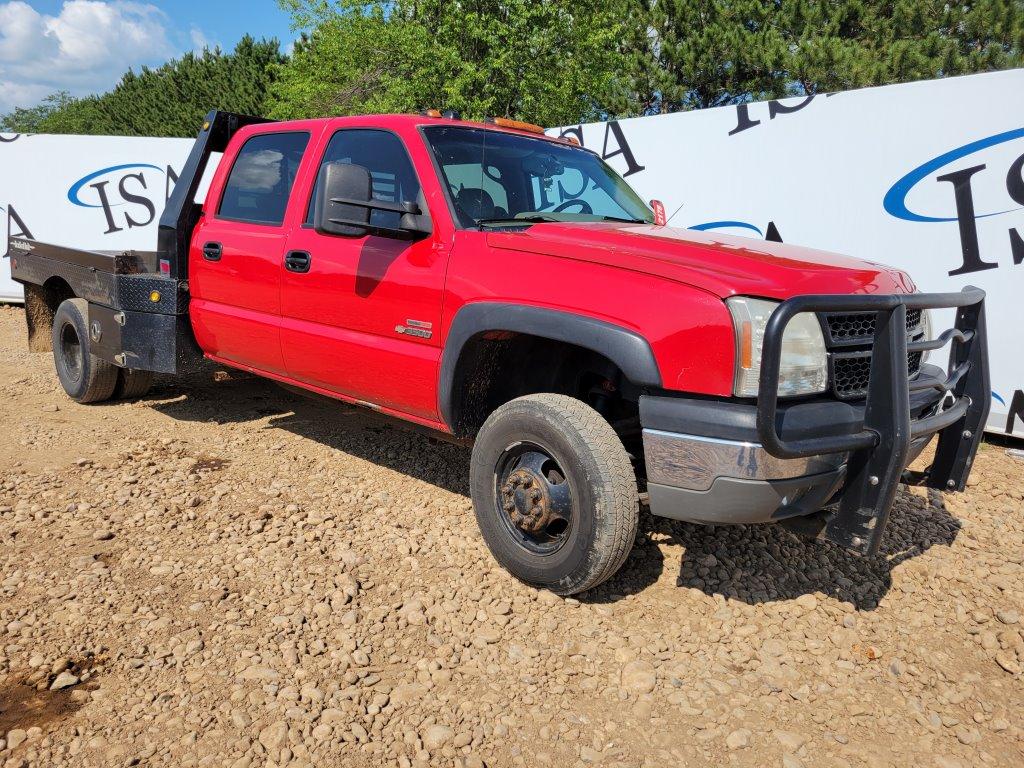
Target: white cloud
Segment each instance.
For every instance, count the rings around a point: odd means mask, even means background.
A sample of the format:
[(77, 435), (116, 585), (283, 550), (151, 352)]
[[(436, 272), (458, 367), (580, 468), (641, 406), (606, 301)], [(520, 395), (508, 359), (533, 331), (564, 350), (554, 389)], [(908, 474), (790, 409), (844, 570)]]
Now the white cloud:
[(109, 89), (129, 67), (162, 62), (175, 52), (168, 40), (166, 15), (154, 5), (120, 0), (65, 0), (57, 16), (41, 14), (23, 0), (0, 1), (0, 114), (17, 106), (30, 106), (46, 95), (58, 90), (69, 90), (76, 96)]
[(190, 29), (189, 37), (192, 45), (193, 52), (200, 55), (206, 48), (213, 49), (219, 46), (219, 43), (210, 40), (199, 27), (193, 25)]

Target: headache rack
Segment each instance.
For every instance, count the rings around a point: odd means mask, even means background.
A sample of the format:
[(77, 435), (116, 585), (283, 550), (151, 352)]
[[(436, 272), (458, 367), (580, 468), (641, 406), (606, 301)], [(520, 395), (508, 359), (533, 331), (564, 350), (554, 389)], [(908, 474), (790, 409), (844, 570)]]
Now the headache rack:
[[(765, 328), (757, 409), (757, 430), (764, 449), (773, 456), (786, 459), (849, 452), (846, 477), (837, 508), (816, 518), (814, 533), (863, 554), (877, 554), (899, 482), (906, 482), (943, 490), (963, 490), (987, 419), (990, 403), (990, 387), (985, 344), (984, 291), (969, 286), (958, 293), (887, 295), (807, 295), (786, 300), (774, 311)], [(783, 332), (793, 316), (804, 312), (825, 313), (826, 317), (852, 313), (873, 313), (869, 331), (873, 333), (863, 426), (858, 433), (783, 441), (779, 433), (777, 406)], [(908, 340), (908, 313), (956, 307), (956, 324), (933, 339)], [(940, 349), (948, 343), (952, 343), (945, 380), (910, 377), (907, 356)], [(923, 473), (904, 472), (913, 442), (938, 433), (939, 438), (932, 464)], [(935, 389), (938, 403), (933, 412), (911, 419), (910, 394), (926, 389)]]

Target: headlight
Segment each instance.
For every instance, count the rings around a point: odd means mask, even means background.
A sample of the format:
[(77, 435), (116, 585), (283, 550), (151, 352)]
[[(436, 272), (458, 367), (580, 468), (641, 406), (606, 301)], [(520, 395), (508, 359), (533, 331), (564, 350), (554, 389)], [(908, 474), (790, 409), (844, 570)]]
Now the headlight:
[[(827, 387), (827, 355), (819, 321), (813, 313), (799, 313), (787, 325), (783, 337), (778, 391), (780, 396), (792, 396), (823, 392)], [(778, 302), (746, 297), (733, 297), (726, 301), (733, 319), (736, 341), (736, 361), (734, 381), (734, 395), (742, 397), (756, 397), (758, 390), (765, 327), (774, 310), (779, 306)]]

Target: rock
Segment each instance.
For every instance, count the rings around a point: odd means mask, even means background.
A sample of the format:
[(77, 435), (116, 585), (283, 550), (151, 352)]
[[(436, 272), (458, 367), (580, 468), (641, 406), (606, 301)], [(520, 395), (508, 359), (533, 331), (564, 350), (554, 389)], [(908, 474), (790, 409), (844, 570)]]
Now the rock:
[(280, 675), (276, 670), (264, 667), (254, 666), (246, 669), (240, 675), (241, 679), (253, 681), (273, 681), (279, 679)]
[(400, 684), (394, 688), (390, 695), (391, 702), (397, 705), (401, 705), (420, 700), (426, 695), (427, 691), (426, 687), (418, 683)]
[(480, 629), (474, 636), (474, 644), (480, 647), (499, 642), (501, 638), (501, 630), (497, 627), (490, 626)]
[(8, 749), (12, 750), (15, 749), (27, 740), (27, 734), (25, 730), (19, 728), (15, 728), (7, 732), (6, 737), (7, 745)]
[(97, 529), (92, 533), (92, 538), (97, 541), (106, 541), (114, 538), (114, 534), (110, 530), (104, 529)]
[(603, 753), (584, 744), (580, 749), (580, 759), (585, 763), (596, 763), (601, 761), (603, 757)]
[(803, 594), (796, 598), (795, 603), (806, 611), (813, 611), (817, 609), (818, 605), (818, 600), (815, 594)]
[(726, 746), (731, 750), (735, 750), (747, 748), (750, 743), (751, 731), (745, 728), (741, 728), (733, 731), (726, 736)]
[(1012, 654), (1004, 651), (996, 654), (995, 657), (997, 664), (1010, 674), (1017, 675), (1021, 673), (1021, 667)]
[(320, 722), (326, 724), (345, 723), (351, 718), (345, 714), (342, 710), (335, 708), (325, 708), (320, 714)]
[(623, 668), (620, 675), (621, 685), (628, 693), (635, 694), (649, 693), (654, 690), (656, 683), (656, 674), (654, 668), (648, 663), (642, 660), (635, 660), (626, 664)]
[(537, 601), (543, 605), (548, 606), (562, 605), (562, 598), (555, 594), (547, 590), (541, 590), (537, 592)]
[(1020, 619), (1018, 611), (1010, 609), (1006, 610), (1000, 610), (996, 612), (996, 618), (1005, 625), (1013, 625), (1018, 623)]
[(424, 748), (432, 752), (439, 749), (450, 741), (454, 736), (454, 732), (452, 728), (444, 725), (437, 724), (427, 728), (422, 737)]
[(286, 723), (282, 721), (278, 721), (267, 726), (260, 731), (258, 738), (259, 742), (269, 751), (273, 752), (279, 749), (286, 743), (288, 735), (288, 728)]
[(79, 682), (79, 678), (70, 672), (65, 671), (58, 674), (50, 686), (50, 690), (55, 691), (75, 685)]
[(802, 734), (784, 730), (774, 730), (773, 734), (783, 748), (788, 751), (793, 752), (798, 751), (803, 744), (807, 741), (807, 737)]

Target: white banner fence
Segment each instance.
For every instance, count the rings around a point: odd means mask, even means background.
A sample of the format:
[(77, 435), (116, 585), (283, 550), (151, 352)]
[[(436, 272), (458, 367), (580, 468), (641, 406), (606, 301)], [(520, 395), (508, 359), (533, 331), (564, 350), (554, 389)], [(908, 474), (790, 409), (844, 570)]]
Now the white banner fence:
[(10, 266), (6, 256), (8, 233), (66, 246), (98, 250), (155, 249), (158, 219), (193, 143), (190, 139), (0, 134), (0, 252), (4, 256), (0, 270), (0, 301), (22, 300), (22, 287), (10, 279)]

